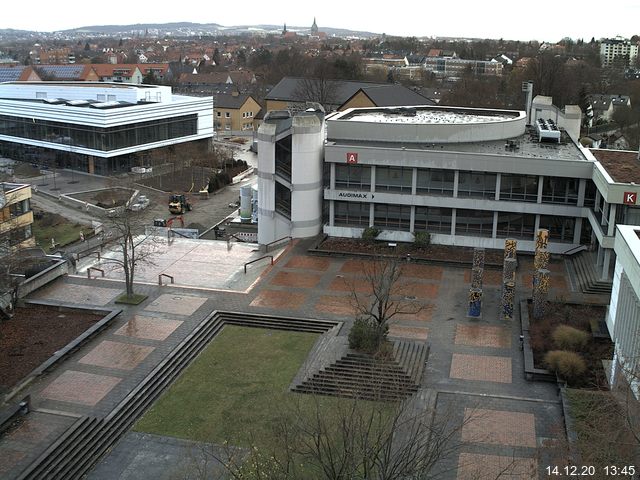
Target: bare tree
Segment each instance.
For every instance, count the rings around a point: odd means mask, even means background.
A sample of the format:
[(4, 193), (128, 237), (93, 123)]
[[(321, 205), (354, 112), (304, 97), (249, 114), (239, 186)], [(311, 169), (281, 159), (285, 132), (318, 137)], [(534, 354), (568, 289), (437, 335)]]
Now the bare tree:
[(368, 325), (374, 328), (375, 336), (375, 342), (372, 346), (374, 350), (381, 346), (384, 342), (388, 332), (389, 322), (399, 315), (417, 315), (425, 307), (410, 294), (410, 284), (401, 282), (402, 264), (398, 259), (389, 259), (377, 258), (371, 261), (363, 262), (362, 266), (365, 288), (359, 290), (354, 281), (351, 286), (351, 302), (356, 314), (356, 321), (361, 325)]
[(144, 235), (144, 223), (139, 212), (135, 212), (123, 207), (117, 207), (110, 212), (110, 216), (105, 223), (105, 227), (111, 239), (107, 244), (113, 247), (117, 255), (114, 257), (104, 258), (103, 262), (113, 264), (122, 270), (124, 275), (126, 295), (130, 299), (135, 296), (134, 287), (135, 275), (139, 266), (145, 264), (153, 264), (153, 257), (159, 250), (158, 238), (151, 235)]

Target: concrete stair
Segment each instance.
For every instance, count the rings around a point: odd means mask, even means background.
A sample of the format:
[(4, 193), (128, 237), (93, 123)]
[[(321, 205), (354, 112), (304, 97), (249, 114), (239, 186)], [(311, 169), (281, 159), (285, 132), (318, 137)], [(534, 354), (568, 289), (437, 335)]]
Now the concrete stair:
[(576, 286), (578, 290), (586, 294), (611, 294), (612, 282), (600, 280), (600, 275), (595, 266), (596, 262), (595, 257), (591, 252), (581, 252), (571, 257), (570, 261), (575, 273)]

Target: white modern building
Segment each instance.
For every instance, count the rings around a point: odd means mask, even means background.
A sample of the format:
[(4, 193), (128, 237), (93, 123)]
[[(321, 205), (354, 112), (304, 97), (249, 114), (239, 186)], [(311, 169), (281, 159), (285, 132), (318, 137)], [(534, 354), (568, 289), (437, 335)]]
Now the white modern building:
[(505, 238), (517, 238), (519, 249), (534, 252), (534, 234), (540, 227), (550, 230), (549, 252), (560, 254), (586, 247), (597, 250), (598, 271), (604, 281), (611, 278), (616, 224), (640, 223), (640, 166), (636, 152), (624, 152), (613, 159), (608, 151), (583, 149), (552, 119), (534, 115), (533, 125), (527, 125), (527, 115), (522, 111), (425, 106), (396, 108), (356, 108), (326, 116), (326, 139), (323, 146), (322, 119), (315, 113), (306, 113), (290, 118), (288, 114), (272, 116), (259, 130), (259, 243), (264, 244), (287, 235), (300, 238), (315, 235), (320, 228), (327, 235), (339, 237), (360, 237), (367, 226), (380, 229), (380, 240), (412, 242), (416, 232), (429, 232), (435, 244), (503, 249)]
[(200, 141), (209, 142), (213, 137), (213, 97), (186, 97), (172, 94), (171, 87), (114, 83), (68, 82), (8, 82), (0, 84), (0, 152), (13, 158), (41, 161), (48, 157), (49, 161), (60, 166), (69, 166), (69, 159), (73, 158), (73, 165), (90, 173), (108, 173), (126, 170), (137, 165), (136, 158), (141, 153), (188, 142)]
[(613, 39), (602, 39), (600, 43), (600, 54), (603, 66), (609, 66), (617, 64), (622, 67), (627, 67), (634, 64), (638, 56), (638, 44), (621, 37), (617, 37)]
[(640, 260), (640, 226), (618, 225), (615, 243), (615, 251), (617, 257), (613, 282), (611, 299), (607, 315), (607, 326), (611, 337), (615, 343), (615, 360), (612, 364), (612, 378), (616, 378), (617, 371), (623, 372), (631, 385), (636, 396), (640, 393)]

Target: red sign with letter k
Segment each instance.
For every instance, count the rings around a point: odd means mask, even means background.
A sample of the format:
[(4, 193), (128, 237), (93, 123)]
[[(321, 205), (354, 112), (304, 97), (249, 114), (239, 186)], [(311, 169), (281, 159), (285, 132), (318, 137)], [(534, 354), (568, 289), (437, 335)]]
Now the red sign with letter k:
[(624, 196), (623, 203), (629, 205), (636, 205), (637, 201), (637, 192), (624, 192)]

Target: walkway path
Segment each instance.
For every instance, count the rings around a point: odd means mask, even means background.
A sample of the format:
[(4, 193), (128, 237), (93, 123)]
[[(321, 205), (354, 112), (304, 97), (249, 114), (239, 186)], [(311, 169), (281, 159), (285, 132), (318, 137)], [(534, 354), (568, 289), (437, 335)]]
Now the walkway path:
[[(21, 425), (0, 439), (0, 477), (13, 478), (70, 425), (78, 415), (104, 416), (213, 310), (243, 311), (352, 321), (353, 311), (349, 300), (351, 289), (362, 292), (366, 287), (362, 262), (354, 259), (307, 256), (308, 242), (300, 242), (286, 250), (274, 266), (266, 269), (255, 286), (246, 293), (226, 291), (139, 285), (136, 290), (149, 296), (140, 306), (124, 306), (123, 312), (105, 332), (84, 346), (52, 372), (29, 387), (34, 410)], [(425, 307), (417, 316), (403, 316), (391, 325), (390, 334), (395, 337), (430, 341), (431, 349), (425, 381), (428, 387), (436, 390), (438, 415), (449, 413), (461, 422), (471, 419), (458, 434), (465, 446), (444, 478), (479, 479), (473, 474), (479, 464), (488, 472), (500, 465), (516, 465), (520, 472), (528, 471), (546, 440), (555, 436), (563, 420), (555, 385), (525, 382), (519, 343), (519, 321), (505, 322), (497, 319), (499, 274), (487, 271), (483, 319), (473, 320), (465, 317), (470, 269), (426, 265), (406, 264), (403, 273), (403, 294)], [(33, 298), (83, 306), (114, 306), (114, 300), (122, 290), (121, 283), (105, 280), (67, 277), (35, 293)], [(559, 293), (567, 290), (563, 264), (553, 265), (553, 279)], [(528, 291), (528, 262), (524, 261), (518, 272), (521, 296)]]

